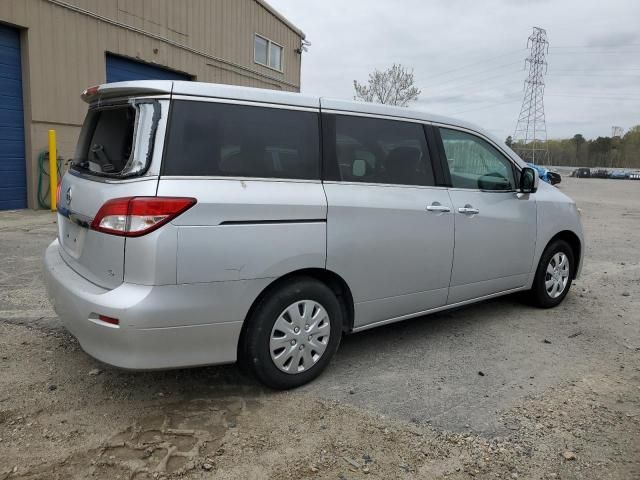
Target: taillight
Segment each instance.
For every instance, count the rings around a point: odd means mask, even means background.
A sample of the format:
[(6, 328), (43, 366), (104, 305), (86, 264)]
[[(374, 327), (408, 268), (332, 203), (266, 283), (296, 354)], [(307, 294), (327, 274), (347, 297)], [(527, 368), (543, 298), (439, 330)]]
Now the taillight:
[(57, 184), (56, 201), (56, 206), (59, 206), (60, 204), (61, 185), (61, 182)]
[(109, 234), (128, 237), (137, 237), (147, 234), (172, 220), (196, 204), (196, 199), (192, 198), (164, 197), (127, 197), (109, 200), (99, 210), (91, 225), (91, 229)]

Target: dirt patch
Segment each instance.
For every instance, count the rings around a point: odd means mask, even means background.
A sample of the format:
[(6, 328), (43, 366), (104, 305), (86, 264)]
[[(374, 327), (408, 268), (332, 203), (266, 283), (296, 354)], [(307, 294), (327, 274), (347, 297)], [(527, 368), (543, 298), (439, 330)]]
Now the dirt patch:
[[(628, 479), (640, 476), (640, 362), (635, 349), (616, 356), (617, 372), (597, 371), (582, 379), (564, 383), (527, 398), (499, 416), (505, 436), (486, 436), (469, 429), (453, 432), (390, 418), (336, 402), (317, 399), (307, 392), (267, 393), (251, 383), (229, 382), (234, 370), (206, 369), (150, 374), (131, 374), (101, 370), (77, 349), (62, 348), (58, 342), (74, 341), (13, 325), (1, 327), (2, 339), (14, 338), (12, 349), (2, 348), (8, 357), (30, 360), (21, 337), (31, 338), (30, 348), (51, 352), (52, 358), (38, 359), (38, 368), (31, 366), (32, 376), (14, 382), (0, 402), (0, 479), (112, 479), (191, 478), (195, 479), (402, 478), (559, 478)], [(60, 365), (77, 365), (63, 376), (47, 366), (49, 362)], [(13, 368), (3, 359), (3, 371)], [(569, 460), (564, 457), (567, 451), (575, 455)]]

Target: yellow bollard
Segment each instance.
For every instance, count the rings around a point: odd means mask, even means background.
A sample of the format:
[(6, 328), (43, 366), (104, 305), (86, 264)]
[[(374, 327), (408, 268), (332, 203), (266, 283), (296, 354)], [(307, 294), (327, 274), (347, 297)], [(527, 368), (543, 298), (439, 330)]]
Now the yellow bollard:
[(56, 211), (57, 207), (56, 202), (57, 198), (57, 155), (56, 132), (55, 130), (49, 130), (48, 134), (49, 142), (49, 162), (50, 184), (50, 199), (51, 211)]

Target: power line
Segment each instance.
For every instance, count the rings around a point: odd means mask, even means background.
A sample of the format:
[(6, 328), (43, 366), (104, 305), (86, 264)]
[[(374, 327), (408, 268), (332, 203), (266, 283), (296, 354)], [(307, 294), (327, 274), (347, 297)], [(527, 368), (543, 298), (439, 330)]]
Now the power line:
[(520, 74), (521, 70), (516, 71), (508, 72), (501, 73), (487, 77), (483, 78), (475, 78), (469, 82), (464, 82), (461, 84), (456, 84), (448, 85), (444, 87), (438, 88), (435, 89), (436, 93), (456, 88), (460, 88), (471, 85), (477, 85), (480, 81), (483, 82), (497, 78), (504, 78), (509, 75)]
[(640, 67), (633, 66), (628, 68), (618, 69), (607, 69), (603, 70), (591, 69), (587, 70), (565, 69), (559, 69), (553, 68), (551, 73), (558, 72), (573, 72), (578, 73), (585, 72), (583, 73), (602, 72), (606, 71), (609, 72), (619, 72), (636, 71), (640, 71)]
[(620, 51), (559, 51), (561, 52), (555, 51), (550, 51), (550, 56), (559, 55), (567, 55), (565, 54), (574, 55), (582, 54), (591, 55), (599, 55), (622, 54), (635, 54), (636, 52), (629, 50), (622, 50)]
[[(458, 96), (463, 97), (468, 97), (484, 92), (491, 90), (497, 89), (504, 86), (510, 85), (514, 85), (515, 82), (520, 83), (520, 80), (510, 80), (510, 81), (493, 85), (488, 87), (483, 88), (479, 90), (465, 91)], [(439, 101), (439, 97), (432, 97), (428, 99), (436, 102)], [(515, 93), (519, 93), (522, 91), (520, 90), (511, 94)], [(449, 99), (451, 95), (444, 97)]]
[(501, 102), (496, 102), (480, 107), (469, 109), (464, 110), (452, 113), (449, 115), (458, 115), (464, 113), (491, 108), (497, 106), (515, 103), (521, 101), (518, 99), (512, 99), (514, 100), (510, 100)]
[[(480, 70), (466, 73), (461, 71), (469, 68), (522, 52), (522, 48), (499, 55), (467, 64), (426, 77), (432, 79), (445, 76), (454, 73), (451, 77), (427, 84), (424, 88), (430, 92), (441, 96), (448, 91), (454, 89), (462, 90), (459, 103), (464, 103), (464, 97), (468, 97), (515, 83), (514, 79), (491, 85), (491, 81), (498, 78), (504, 78), (520, 72), (519, 70), (499, 73), (481, 78), (482, 74), (492, 73), (521, 63), (519, 62), (509, 62)], [(546, 32), (541, 29), (534, 29), (534, 33), (529, 39), (528, 45), (532, 48), (532, 53), (526, 60), (530, 73), (529, 78), (524, 82), (527, 87), (523, 103), (524, 109), (529, 97), (529, 104), (534, 97), (528, 94), (532, 87), (537, 87), (540, 95), (540, 101), (536, 100), (536, 105), (532, 106), (534, 114), (537, 110), (538, 120), (544, 120), (544, 107), (542, 103), (542, 96), (544, 92), (544, 81), (539, 86), (531, 78), (532, 70), (540, 70), (543, 65), (546, 74), (546, 62), (542, 56), (542, 63), (534, 63), (540, 60), (533, 52), (534, 37), (537, 30), (544, 32), (544, 42), (546, 42)], [(634, 72), (640, 71), (640, 66), (631, 65), (625, 68), (595, 70), (555, 69), (549, 74), (555, 77), (567, 76), (604, 77), (618, 77), (633, 78), (640, 75)], [(548, 41), (543, 55), (549, 52), (560, 54), (575, 53), (596, 55), (601, 54), (628, 54), (633, 52), (629, 50), (615, 51), (601, 49), (611, 47), (600, 47), (584, 45), (548, 47)], [(640, 98), (623, 94), (616, 95), (588, 94), (581, 95), (558, 93), (549, 95), (557, 97), (623, 100), (634, 100)], [(518, 100), (506, 100), (491, 103), (478, 107), (458, 111), (451, 114), (455, 115), (514, 103)], [(537, 127), (533, 124), (534, 136), (530, 139), (534, 144), (534, 149), (536, 141), (535, 134), (542, 134), (546, 139), (546, 129), (544, 125)], [(463, 91), (467, 87), (476, 85), (481, 82), (485, 87), (470, 91)], [(612, 48), (619, 48), (640, 46), (640, 44), (630, 44), (622, 46), (616, 46)], [(577, 49), (586, 50), (581, 52), (557, 51), (558, 50), (575, 50)], [(427, 100), (438, 102), (438, 97), (433, 97)], [(518, 92), (510, 92), (504, 95), (511, 95)], [(454, 72), (463, 72), (458, 74)], [(538, 80), (542, 79), (541, 75)]]
[(486, 59), (481, 60), (452, 69), (440, 72), (426, 77), (427, 78), (435, 78), (453, 72), (465, 69), (476, 65), (485, 63), (517, 53), (522, 53), (523, 49), (517, 49), (519, 50), (514, 50), (497, 56)]
[[(638, 97), (620, 97), (608, 96), (586, 95), (558, 94), (552, 94), (546, 93), (546, 96), (566, 97), (585, 98), (598, 98), (620, 100), (640, 100), (640, 96)], [(473, 111), (480, 110), (513, 103), (520, 101), (517, 99), (513, 99), (515, 100), (510, 100), (498, 102), (493, 102), (487, 105), (475, 108), (463, 110), (448, 114), (452, 116)], [(512, 94), (517, 92), (511, 92), (506, 95)]]
[(629, 43), (629, 44), (610, 46), (602, 46), (588, 45), (560, 46), (555, 46), (550, 48), (550, 50), (563, 49), (601, 49), (627, 47), (631, 47), (640, 46), (640, 43)]
[[(618, 100), (640, 100), (640, 96), (636, 97), (623, 96), (617, 97), (612, 96), (584, 95), (562, 94), (552, 94), (546, 93), (547, 96), (565, 97), (586, 98), (602, 98)], [(480, 110), (513, 103), (519, 101), (517, 98), (512, 100), (503, 101), (497, 102), (492, 102), (487, 105), (470, 109), (467, 109), (448, 114), (452, 116), (473, 111)], [(510, 92), (505, 95), (510, 95), (518, 92)]]
[[(450, 73), (462, 70), (481, 64), (485, 64), (488, 62), (516, 54), (517, 53), (522, 53), (525, 49), (517, 49), (492, 57), (462, 65), (462, 66), (436, 73), (425, 77), (427, 79), (437, 78)], [(601, 49), (640, 46), (640, 43), (632, 43), (634, 44), (620, 45), (613, 47), (604, 47), (584, 45), (570, 46), (557, 46), (550, 48), (550, 54), (553, 54), (556, 50), (567, 49)], [(597, 51), (593, 52), (556, 52), (561, 54), (572, 53), (600, 53), (602, 52)], [(602, 53), (634, 53), (633, 52), (627, 51), (612, 52), (604, 50)]]
[(561, 97), (582, 98), (587, 98), (591, 99), (598, 98), (606, 99), (627, 100), (640, 100), (640, 96), (614, 95), (605, 95), (597, 94), (589, 95), (591, 94), (582, 95), (566, 94), (562, 94), (546, 93), (547, 96)]
[(604, 74), (572, 73), (556, 73), (552, 72), (548, 75), (555, 76), (570, 76), (593, 77), (609, 77), (613, 76), (618, 77), (636, 77), (640, 76), (640, 74), (626, 74), (614, 73), (608, 74)]
[(454, 81), (454, 82), (460, 79), (466, 78), (470, 77), (475, 76), (481, 73), (493, 72), (499, 69), (508, 67), (516, 65), (522, 65), (521, 60), (516, 62), (512, 62), (487, 69), (461, 75), (462, 76), (455, 76), (446, 80), (440, 81), (430, 85), (426, 85), (425, 88), (431, 88), (431, 87), (449, 83), (449, 82)]
[[(502, 86), (511, 85), (520, 81), (512, 79), (504, 82), (486, 86), (478, 90), (467, 91), (462, 89), (468, 86), (477, 84), (480, 79), (483, 84), (496, 78), (502, 78), (508, 75), (512, 75), (516, 73), (520, 73), (520, 71), (514, 71), (505, 73), (499, 74), (484, 78), (477, 78), (470, 82), (467, 82), (448, 85), (444, 88), (437, 88), (428, 92), (435, 95), (431, 97), (431, 100), (438, 100), (435, 96), (454, 88), (462, 90), (460, 94), (461, 95), (470, 95), (498, 88)], [(555, 77), (568, 76), (607, 77), (613, 76), (626, 78), (631, 77), (640, 76), (640, 75), (624, 75), (610, 74), (612, 75), (599, 74), (589, 75), (577, 73), (569, 73), (569, 74), (549, 72), (547, 75)], [(565, 71), (570, 72), (570, 70)]]
[[(458, 87), (457, 83), (468, 78), (474, 77), (474, 84), (478, 74), (487, 73), (500, 69), (520, 64), (519, 60), (518, 62), (510, 62), (493, 67), (478, 71), (456, 75), (450, 78), (439, 80), (434, 83), (426, 84), (422, 89), (430, 89), (443, 85), (447, 85), (443, 90)], [(524, 49), (518, 49), (496, 56), (464, 65), (432, 75), (426, 77), (426, 79), (432, 79), (448, 75), (448, 74), (461, 71), (477, 65), (489, 62), (512, 55), (516, 53), (521, 53)], [(610, 54), (634, 53), (629, 51), (601, 51), (594, 51), (592, 52), (555, 52), (561, 54), (573, 53), (590, 54), (597, 54), (601, 53)], [(554, 53), (555, 49), (571, 49), (580, 48), (589, 49), (602, 47), (578, 46), (563, 46), (550, 49), (550, 54)], [(495, 75), (482, 80), (487, 80), (495, 78), (501, 75)], [(567, 71), (571, 72), (574, 70), (556, 70), (553, 72), (562, 71)], [(515, 73), (515, 71), (505, 73), (505, 75)], [(629, 71), (635, 70), (635, 68), (630, 68)], [(635, 46), (640, 44), (630, 44)], [(454, 81), (454, 85), (449, 83)], [(587, 75), (590, 76), (599, 76), (597, 75)]]
[[(493, 68), (485, 69), (476, 72), (470, 73), (421, 87), (424, 90), (434, 91), (438, 93), (455, 88), (463, 88), (469, 85), (474, 85), (480, 80), (484, 82), (497, 78), (520, 73), (520, 69), (501, 73), (482, 78), (477, 76), (486, 73), (493, 72), (498, 69), (520, 64), (520, 62), (511, 62)], [(623, 75), (614, 70), (610, 70), (611, 73), (605, 73), (586, 71), (583, 73), (571, 69), (553, 70), (548, 74), (554, 76), (575, 76), (598, 77), (607, 77), (611, 76), (622, 77), (635, 77), (640, 75), (632, 72), (640, 71), (640, 68), (636, 69), (634, 68), (627, 70), (619, 70)], [(473, 79), (470, 81), (464, 81), (468, 78)]]

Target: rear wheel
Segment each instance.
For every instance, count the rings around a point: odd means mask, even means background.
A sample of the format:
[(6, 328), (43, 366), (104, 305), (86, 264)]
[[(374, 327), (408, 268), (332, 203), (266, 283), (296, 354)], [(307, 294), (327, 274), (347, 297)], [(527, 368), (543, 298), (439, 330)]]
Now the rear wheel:
[(242, 360), (262, 383), (274, 389), (288, 389), (300, 386), (316, 378), (326, 367), (337, 350), (341, 339), (343, 315), (339, 302), (332, 290), (324, 284), (310, 277), (299, 277), (280, 286), (265, 296), (256, 307), (248, 321), (243, 352), (246, 357)]
[(530, 292), (530, 297), (533, 303), (538, 306), (544, 308), (551, 308), (556, 306), (561, 303), (566, 296), (571, 286), (575, 266), (573, 251), (568, 243), (562, 240), (556, 240), (550, 244), (544, 252), (540, 260), (532, 288)]

